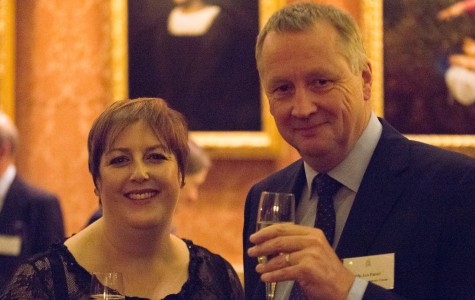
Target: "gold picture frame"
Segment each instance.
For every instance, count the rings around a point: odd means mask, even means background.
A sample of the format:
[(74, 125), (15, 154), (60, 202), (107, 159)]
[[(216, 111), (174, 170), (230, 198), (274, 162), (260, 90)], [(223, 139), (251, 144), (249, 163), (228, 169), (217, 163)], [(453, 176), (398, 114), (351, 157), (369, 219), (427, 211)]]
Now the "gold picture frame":
[[(383, 35), (384, 31), (383, 24), (383, 0), (363, 0), (362, 5), (362, 11), (363, 9), (361, 24), (363, 34), (368, 54), (373, 66), (373, 106), (378, 115), (384, 116), (384, 85), (383, 80), (384, 76), (383, 53), (384, 46), (383, 43)], [(429, 134), (409, 135), (408, 133), (407, 137), (411, 139), (456, 151), (471, 155), (475, 155), (475, 135), (447, 135)]]
[[(283, 147), (283, 141), (276, 128), (273, 120), (269, 112), (267, 99), (261, 92), (261, 111), (262, 127), (260, 131), (234, 131), (230, 132), (222, 131), (217, 132), (195, 131), (191, 133), (192, 137), (210, 153), (212, 157), (216, 158), (237, 159), (271, 159), (279, 156)], [(127, 48), (127, 0), (111, 0), (111, 16), (113, 79), (113, 100), (128, 98), (128, 91)], [(259, 0), (259, 23), (261, 27), (272, 13), (286, 4), (286, 0)]]
[(3, 111), (13, 119), (14, 119), (14, 6), (15, 0), (0, 0), (0, 76), (0, 109)]

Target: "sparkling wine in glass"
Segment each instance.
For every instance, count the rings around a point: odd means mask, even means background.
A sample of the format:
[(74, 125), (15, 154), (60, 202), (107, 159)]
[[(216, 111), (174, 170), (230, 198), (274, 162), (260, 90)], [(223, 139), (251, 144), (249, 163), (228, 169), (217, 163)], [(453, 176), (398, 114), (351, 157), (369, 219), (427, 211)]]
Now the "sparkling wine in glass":
[[(257, 218), (257, 231), (277, 223), (295, 223), (295, 196), (291, 193), (280, 193), (263, 191), (261, 194)], [(266, 283), (266, 300), (274, 300), (274, 295), (276, 283)], [(265, 263), (270, 257), (259, 257), (258, 259), (259, 263)], [(279, 255), (277, 252), (274, 256)]]
[(90, 298), (93, 299), (111, 300), (114, 299), (125, 299), (124, 292), (124, 284), (122, 274), (117, 272), (97, 272), (92, 274), (90, 290)]

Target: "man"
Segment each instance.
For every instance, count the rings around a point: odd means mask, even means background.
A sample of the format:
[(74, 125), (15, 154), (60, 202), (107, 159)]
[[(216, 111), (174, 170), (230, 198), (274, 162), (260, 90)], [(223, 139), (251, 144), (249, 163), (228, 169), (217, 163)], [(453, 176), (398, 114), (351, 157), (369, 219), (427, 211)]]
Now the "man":
[[(363, 299), (387, 299), (406, 298), (429, 299), (465, 299), (473, 297), (472, 285), (475, 280), (475, 160), (465, 156), (408, 140), (383, 120), (376, 117), (371, 108), (372, 71), (355, 23), (349, 15), (329, 6), (305, 3), (285, 7), (271, 17), (258, 36), (256, 56), (261, 83), (269, 101), (271, 113), (283, 138), (298, 151), (302, 158), (253, 186), (246, 201), (243, 237), (246, 299), (265, 299), (264, 282), (277, 282), (276, 299), (306, 299)], [(296, 224), (277, 224), (255, 232), (259, 197), (262, 191), (291, 192), (297, 197)], [(333, 197), (334, 210), (327, 207), (317, 209), (327, 196), (312, 188), (313, 178), (323, 176), (341, 186)], [(257, 256), (273, 256), (267, 263), (258, 263)]]
[(0, 290), (3, 289), (16, 267), (24, 258), (46, 250), (53, 242), (61, 242), (64, 238), (64, 230), (63, 219), (59, 201), (54, 195), (28, 184), (17, 175), (14, 160), (18, 144), (18, 134), (16, 128), (6, 114), (0, 111)]

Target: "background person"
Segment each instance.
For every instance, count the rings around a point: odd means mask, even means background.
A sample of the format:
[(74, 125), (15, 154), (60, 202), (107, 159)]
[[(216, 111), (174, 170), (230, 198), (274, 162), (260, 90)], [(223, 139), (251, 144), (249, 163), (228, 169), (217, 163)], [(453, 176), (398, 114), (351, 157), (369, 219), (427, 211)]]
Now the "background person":
[(196, 144), (193, 140), (189, 139), (188, 144), (190, 150), (188, 162), (185, 168), (185, 184), (180, 193), (180, 200), (184, 202), (189, 203), (197, 202), (199, 198), (199, 189), (204, 183), (207, 177), (209, 170), (211, 166), (211, 160), (209, 156), (203, 148)]
[[(449, 66), (444, 75), (445, 81), (450, 94), (450, 98), (465, 106), (472, 105), (475, 101), (475, 40), (469, 37), (465, 37), (463, 42), (462, 53), (449, 55)], [(467, 13), (473, 13), (475, 10), (475, 0), (466, 0), (457, 2), (442, 10), (438, 14), (438, 19), (442, 21), (450, 20)]]
[(8, 280), (22, 260), (36, 253), (46, 251), (52, 243), (63, 241), (65, 236), (63, 218), (58, 198), (49, 192), (29, 184), (22, 179), (17, 173), (14, 161), (18, 148), (18, 135), (17, 128), (4, 112), (0, 112), (0, 291), (5, 286)]
[(440, 11), (439, 12), (437, 16), (439, 20), (449, 20), (459, 16), (465, 13), (475, 12), (475, 0), (462, 0), (464, 1), (459, 1)]
[(230, 264), (221, 257), (187, 240), (181, 239), (170, 233), (172, 218), (180, 190), (184, 183), (184, 173), (188, 153), (187, 140), (188, 134), (185, 121), (182, 115), (168, 107), (162, 99), (155, 98), (115, 101), (96, 119), (88, 136), (89, 168), (92, 175), (96, 194), (100, 199), (103, 207), (103, 217), (43, 255), (37, 256), (21, 265), (0, 299), (89, 299), (89, 285), (92, 272), (119, 272), (124, 275), (125, 295), (149, 299), (161, 299), (167, 297), (181, 299), (241, 299), (242, 290), (238, 277)]
[(459, 54), (454, 54), (449, 57), (450, 66), (445, 73), (445, 79), (451, 98), (463, 105), (468, 106), (475, 103), (475, 40), (468, 38), (464, 38), (463, 53)]
[[(264, 299), (264, 282), (277, 282), (277, 299), (287, 299), (289, 295), (302, 294), (309, 299), (393, 299), (404, 297), (414, 299), (467, 299), (473, 297), (475, 233), (475, 160), (466, 156), (409, 140), (372, 112), (371, 99), (372, 71), (356, 24), (350, 16), (330, 6), (307, 3), (286, 6), (273, 15), (259, 34), (256, 49), (257, 64), (263, 88), (269, 100), (271, 113), (283, 138), (298, 151), (302, 158), (253, 186), (247, 195), (243, 236), (244, 245), (245, 299)], [(256, 232), (256, 220), (259, 198), (262, 191), (293, 192), (297, 198), (296, 224), (277, 224)], [(360, 257), (365, 260), (363, 271), (381, 272), (379, 284), (390, 281), (389, 275), (394, 275), (393, 287), (384, 288), (355, 275), (342, 263), (342, 259)], [(314, 178), (323, 176), (341, 186), (330, 203), (335, 208), (317, 209), (327, 196), (318, 196), (319, 190), (313, 193), (311, 186)], [(394, 267), (389, 263), (382, 263), (382, 269), (371, 263), (380, 254), (394, 255)], [(274, 255), (266, 264), (257, 264), (257, 256)], [(320, 224), (319, 214), (327, 218), (328, 223)], [(313, 227), (315, 218), (318, 228)]]

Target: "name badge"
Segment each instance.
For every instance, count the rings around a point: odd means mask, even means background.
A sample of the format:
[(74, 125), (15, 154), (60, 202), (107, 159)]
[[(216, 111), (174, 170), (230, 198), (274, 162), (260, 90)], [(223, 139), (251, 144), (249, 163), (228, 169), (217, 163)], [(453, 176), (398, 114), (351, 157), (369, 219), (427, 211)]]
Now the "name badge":
[(369, 256), (343, 259), (343, 265), (352, 272), (355, 276), (380, 286), (386, 289), (394, 289), (394, 278), (395, 256), (396, 255), (393, 253), (379, 255)]
[(0, 255), (11, 256), (17, 256), (21, 253), (21, 248), (22, 240), (20, 236), (8, 235), (0, 235)]

